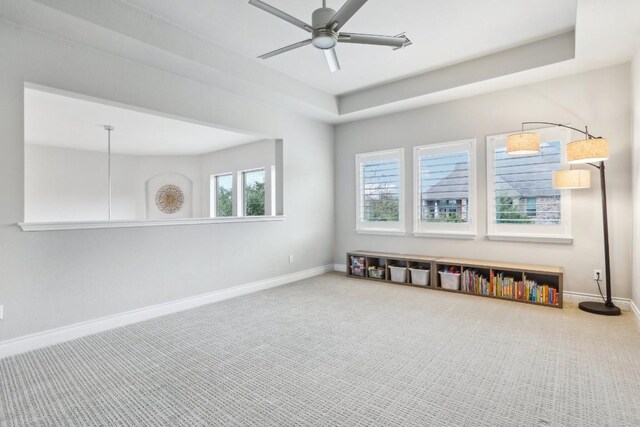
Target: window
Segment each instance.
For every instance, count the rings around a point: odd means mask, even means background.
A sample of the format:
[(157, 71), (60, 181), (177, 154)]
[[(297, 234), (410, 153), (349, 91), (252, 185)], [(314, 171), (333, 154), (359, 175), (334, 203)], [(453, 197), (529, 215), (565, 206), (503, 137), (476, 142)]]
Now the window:
[(529, 197), (527, 198), (526, 199), (526, 215), (531, 218), (535, 218), (537, 215), (537, 197)]
[(357, 154), (356, 159), (356, 201), (356, 230), (363, 232), (396, 233), (404, 233), (404, 148), (373, 153)]
[(261, 216), (265, 215), (265, 169), (255, 169), (257, 170), (246, 171), (242, 172), (243, 198), (243, 216)]
[(564, 155), (565, 147), (570, 137), (570, 132), (565, 129), (555, 127), (536, 130), (541, 136), (541, 150), (538, 154), (526, 156), (509, 156), (506, 152), (506, 139), (508, 134), (487, 137), (488, 177), (488, 233), (490, 238), (510, 237), (510, 239), (521, 237), (525, 240), (570, 240), (570, 192), (554, 189), (552, 183), (553, 172), (565, 168)]
[(466, 140), (414, 147), (414, 234), (434, 235), (457, 238), (464, 237), (474, 238), (476, 233), (475, 226), (475, 140)]
[(211, 196), (211, 202), (210, 217), (228, 217), (233, 216), (233, 174), (224, 174), (222, 175), (216, 175), (211, 177), (211, 188), (215, 191)]

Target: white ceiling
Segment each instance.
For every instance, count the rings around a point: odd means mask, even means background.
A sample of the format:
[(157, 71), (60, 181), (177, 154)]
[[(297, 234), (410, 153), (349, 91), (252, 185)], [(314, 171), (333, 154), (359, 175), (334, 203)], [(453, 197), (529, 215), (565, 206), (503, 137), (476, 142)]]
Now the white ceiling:
[(112, 152), (129, 155), (199, 155), (259, 140), (257, 136), (243, 134), (125, 108), (25, 87), (25, 143), (30, 144), (92, 151), (107, 152), (107, 132), (104, 128), (105, 123), (115, 127), (112, 137)]
[[(390, 35), (406, 32), (415, 45), (397, 51), (384, 47), (342, 44), (337, 48), (342, 70), (336, 73), (329, 73), (323, 54), (310, 45), (263, 61), (255, 58), (259, 55), (307, 38), (308, 33), (252, 6), (245, 0), (125, 0), (125, 2), (209, 39), (242, 55), (263, 63), (272, 68), (330, 94), (343, 94), (488, 54), (565, 31), (576, 26), (576, 0), (430, 0), (368, 1), (344, 27), (343, 31)], [(321, 0), (265, 0), (270, 4), (310, 24), (312, 10), (321, 6)], [(327, 0), (327, 6), (337, 10), (345, 0)]]

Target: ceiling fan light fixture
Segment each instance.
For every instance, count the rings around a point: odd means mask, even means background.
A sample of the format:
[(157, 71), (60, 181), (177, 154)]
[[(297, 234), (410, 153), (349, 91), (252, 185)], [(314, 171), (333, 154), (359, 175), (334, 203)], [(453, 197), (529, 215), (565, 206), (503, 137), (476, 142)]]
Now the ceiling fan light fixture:
[(320, 28), (315, 30), (314, 29), (312, 43), (316, 48), (324, 50), (333, 48), (336, 46), (338, 38), (337, 34), (332, 30), (325, 28)]
[(317, 48), (325, 50), (325, 49), (329, 49), (334, 48), (337, 42), (334, 38), (328, 35), (319, 35), (321, 36), (314, 37), (312, 41), (312, 44)]

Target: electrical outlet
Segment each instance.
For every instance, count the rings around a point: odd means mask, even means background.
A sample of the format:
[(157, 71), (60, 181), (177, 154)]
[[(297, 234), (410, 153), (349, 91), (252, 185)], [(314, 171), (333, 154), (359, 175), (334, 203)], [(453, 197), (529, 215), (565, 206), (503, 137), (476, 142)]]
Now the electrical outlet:
[(289, 263), (293, 263), (294, 261), (294, 257), (293, 255), (289, 255)]
[(593, 280), (603, 280), (602, 274), (602, 270), (598, 269), (594, 269), (593, 272)]
[(3, 305), (0, 305), (0, 320), (4, 319), (3, 318)]

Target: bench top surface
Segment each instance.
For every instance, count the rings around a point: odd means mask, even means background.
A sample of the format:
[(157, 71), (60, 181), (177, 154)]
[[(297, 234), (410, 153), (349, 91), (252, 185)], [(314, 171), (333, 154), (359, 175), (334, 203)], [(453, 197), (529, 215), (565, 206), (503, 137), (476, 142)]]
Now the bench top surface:
[(564, 271), (562, 267), (541, 265), (479, 260), (459, 258), (443, 257), (420, 255), (404, 254), (358, 250), (349, 252), (346, 254), (368, 257), (399, 259), (406, 259), (412, 261), (418, 261), (435, 262), (439, 264), (445, 264), (460, 265), (470, 267), (500, 269), (555, 274), (562, 274)]

